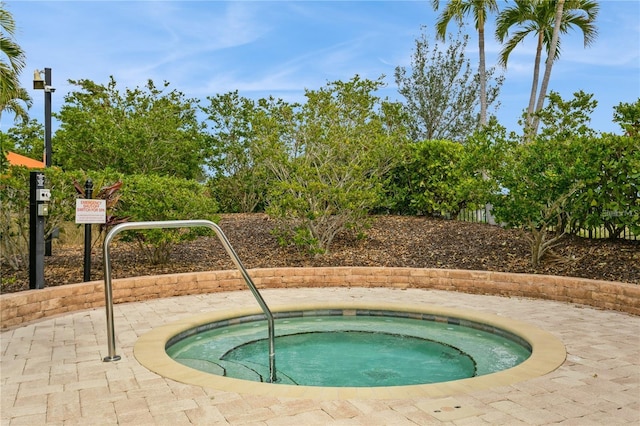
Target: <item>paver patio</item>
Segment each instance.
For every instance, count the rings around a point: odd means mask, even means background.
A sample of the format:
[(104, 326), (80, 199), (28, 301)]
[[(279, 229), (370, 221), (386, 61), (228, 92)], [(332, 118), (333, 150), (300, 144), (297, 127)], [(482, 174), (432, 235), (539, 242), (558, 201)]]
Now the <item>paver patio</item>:
[(79, 311), (26, 324), (0, 332), (1, 425), (96, 425), (128, 424), (132, 425), (233, 424), (291, 425), (324, 424), (366, 425), (465, 424), (570, 424), (579, 425), (640, 424), (640, 316), (552, 301), (475, 295), (434, 290), (369, 288), (299, 288), (260, 291), (270, 306), (321, 301), (384, 301), (389, 303), (438, 305), (495, 314), (530, 323), (557, 336), (567, 347), (567, 359), (561, 367), (545, 376), (506, 386), (441, 398), (371, 399), (312, 399), (249, 395), (182, 384), (156, 375), (138, 363), (133, 355), (133, 347), (138, 337), (155, 327), (199, 313), (256, 305), (250, 291), (228, 292), (185, 296), (116, 305), (114, 310), (118, 353), (123, 359), (109, 364), (101, 361), (107, 354), (105, 308)]

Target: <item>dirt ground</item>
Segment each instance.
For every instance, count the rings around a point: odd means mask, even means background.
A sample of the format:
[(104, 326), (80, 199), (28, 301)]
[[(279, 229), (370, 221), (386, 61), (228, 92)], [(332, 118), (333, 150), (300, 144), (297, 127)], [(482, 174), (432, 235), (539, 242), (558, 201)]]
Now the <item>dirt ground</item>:
[[(504, 229), (491, 225), (413, 216), (377, 216), (365, 239), (358, 239), (348, 233), (341, 234), (334, 241), (329, 254), (314, 256), (294, 247), (281, 247), (271, 232), (275, 224), (265, 214), (231, 214), (222, 216), (219, 224), (246, 268), (341, 266), (375, 266), (465, 269), (560, 275), (640, 284), (640, 241), (588, 239), (573, 236), (567, 237), (554, 249), (554, 254), (545, 258), (541, 266), (534, 270), (530, 265), (528, 243), (521, 231)], [(205, 237), (174, 247), (169, 264), (151, 266), (133, 243), (118, 242), (112, 244), (112, 277), (116, 279), (124, 277), (235, 268), (216, 236)], [(83, 282), (83, 247), (79, 245), (54, 245), (52, 256), (45, 258), (45, 287)], [(28, 289), (28, 271), (14, 272), (2, 265), (3, 293)], [(102, 246), (95, 245), (92, 257), (92, 280), (102, 280)]]

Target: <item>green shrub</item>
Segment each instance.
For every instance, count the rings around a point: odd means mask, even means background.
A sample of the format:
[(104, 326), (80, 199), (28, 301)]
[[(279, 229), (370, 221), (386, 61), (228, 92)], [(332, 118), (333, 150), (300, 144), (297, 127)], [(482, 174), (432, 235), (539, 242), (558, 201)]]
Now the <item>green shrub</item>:
[[(178, 178), (149, 175), (131, 175), (125, 177), (121, 192), (121, 206), (119, 211), (120, 215), (129, 217), (129, 221), (159, 221), (182, 220), (217, 220), (218, 207), (216, 201), (209, 194), (206, 186), (195, 181)], [(192, 239), (203, 234), (203, 230), (190, 228), (186, 230), (172, 229), (155, 229), (135, 232), (131, 231), (124, 234), (124, 238), (137, 241), (141, 250), (153, 264), (168, 262), (172, 245), (178, 242)]]
[(584, 182), (584, 186), (573, 197), (568, 214), (571, 218), (571, 228), (594, 229), (605, 227), (610, 238), (618, 238), (626, 228), (640, 236), (640, 136), (622, 136), (606, 134), (598, 138), (584, 138), (573, 142), (580, 153), (579, 178)]
[[(14, 270), (22, 270), (27, 269), (29, 256), (30, 174), (33, 171), (21, 166), (10, 166), (0, 177), (0, 201), (1, 207), (0, 220), (1, 262)], [(49, 213), (45, 220), (45, 238), (49, 237), (55, 229), (59, 228), (63, 222), (73, 220), (75, 209), (75, 190), (73, 186), (74, 176), (78, 177), (79, 173), (74, 174), (64, 172), (58, 168), (49, 168), (42, 170), (45, 176), (45, 188), (50, 189), (51, 195)]]
[(571, 142), (554, 141), (538, 138), (532, 142), (514, 147), (512, 154), (495, 174), (504, 191), (494, 196), (493, 203), (495, 218), (509, 226), (518, 227), (526, 231), (525, 236), (529, 239), (531, 251), (531, 263), (536, 268), (544, 256), (566, 233), (566, 216), (575, 193), (583, 188), (584, 182), (580, 177), (579, 147)]
[(356, 76), (347, 83), (335, 82), (320, 90), (306, 92), (307, 103), (301, 107), (295, 121), (300, 124), (276, 127), (280, 132), (269, 132), (263, 141), (264, 151), (270, 154), (262, 157), (275, 178), (269, 187), (266, 212), (278, 221), (281, 240), (303, 246), (313, 253), (328, 252), (335, 235), (346, 230), (359, 232), (366, 228), (369, 212), (379, 204), (382, 193), (382, 178), (396, 164), (399, 144), (406, 142), (402, 131), (388, 126), (388, 122), (394, 122), (391, 116), (398, 113), (398, 108), (379, 99), (374, 93), (381, 85), (380, 81), (363, 80)]
[(403, 214), (434, 215), (454, 218), (466, 202), (464, 190), (468, 185), (467, 181), (470, 177), (463, 167), (463, 161), (465, 150), (463, 145), (445, 140), (428, 140), (408, 145), (405, 154), (405, 159), (401, 164), (391, 171), (386, 186), (387, 199), (386, 203), (391, 212)]

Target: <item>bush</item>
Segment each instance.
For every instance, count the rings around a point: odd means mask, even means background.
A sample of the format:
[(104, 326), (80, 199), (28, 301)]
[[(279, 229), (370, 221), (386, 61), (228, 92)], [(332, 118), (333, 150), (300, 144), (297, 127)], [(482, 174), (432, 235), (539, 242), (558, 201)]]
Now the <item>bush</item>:
[[(208, 115), (208, 122), (212, 132), (206, 139), (209, 144), (207, 168), (211, 176), (209, 183), (211, 189), (223, 212), (245, 212), (264, 211), (264, 203), (270, 176), (265, 167), (265, 162), (260, 151), (259, 131), (263, 126), (260, 119), (266, 117), (272, 120), (278, 115), (278, 106), (287, 107), (283, 104), (272, 104), (264, 100), (256, 101), (240, 96), (238, 91), (207, 98), (211, 104), (201, 110)], [(277, 132), (274, 128), (268, 128), (265, 133)]]
[(380, 87), (381, 83), (355, 77), (347, 83), (335, 82), (320, 90), (307, 92), (308, 102), (302, 107), (296, 120), (299, 125), (286, 127), (278, 140), (264, 140), (273, 144), (266, 149), (271, 155), (264, 157), (275, 178), (269, 189), (266, 212), (279, 221), (281, 242), (290, 242), (305, 247), (315, 253), (327, 252), (334, 238), (339, 232), (349, 229), (357, 233), (366, 227), (368, 214), (379, 203), (382, 192), (382, 177), (396, 164), (399, 144), (405, 141), (401, 130), (389, 128), (386, 123), (394, 121), (384, 114), (397, 114), (397, 109), (376, 97), (373, 92)]
[[(206, 186), (195, 181), (178, 178), (149, 175), (132, 175), (125, 177), (121, 192), (119, 215), (128, 216), (130, 221), (155, 221), (186, 220), (195, 219), (216, 221), (218, 208), (216, 201), (209, 194)], [(156, 229), (141, 231), (131, 231), (123, 234), (125, 239), (137, 241), (141, 250), (151, 262), (155, 264), (168, 262), (172, 245), (178, 242), (189, 240), (203, 234), (202, 230), (191, 228), (187, 230), (169, 229)]]
[(549, 96), (549, 105), (538, 114), (544, 127), (541, 133), (532, 142), (522, 145), (506, 145), (500, 162), (496, 163), (493, 175), (501, 191), (495, 195), (493, 204), (496, 218), (508, 225), (525, 229), (531, 244), (531, 259), (533, 266), (537, 266), (546, 253), (567, 232), (579, 229), (605, 227), (612, 238), (618, 237), (626, 227), (635, 233), (640, 232), (640, 141), (633, 131), (635, 107), (629, 105), (630, 111), (623, 112), (618, 106), (615, 121), (628, 123), (626, 136), (608, 134), (598, 135), (588, 126), (590, 114), (597, 104), (587, 93), (577, 92), (572, 100), (564, 101), (553, 91)]
[[(4, 174), (0, 175), (0, 193), (1, 215), (0, 225), (1, 255), (0, 261), (14, 270), (22, 270), (28, 268), (29, 258), (30, 172), (34, 171), (20, 166), (9, 166)], [(68, 173), (56, 168), (48, 168), (42, 171), (45, 176), (45, 187), (51, 190), (51, 197), (49, 213), (45, 221), (45, 238), (49, 237), (55, 229), (59, 228), (62, 223), (69, 220), (73, 220), (75, 209), (75, 190), (73, 186), (74, 174)], [(79, 173), (75, 174), (77, 178)]]
[(627, 227), (636, 235), (640, 235), (640, 148), (640, 137), (635, 137), (606, 134), (599, 138), (589, 138), (574, 141), (580, 153), (580, 178), (585, 184), (572, 199), (570, 215), (572, 228), (593, 229), (604, 227), (607, 231), (610, 238), (618, 238)]
[(449, 217), (455, 217), (467, 201), (464, 190), (468, 185), (467, 181), (472, 177), (464, 172), (463, 161), (465, 153), (464, 147), (460, 144), (444, 140), (428, 140), (408, 145), (405, 154), (405, 160), (390, 172), (385, 189), (387, 194), (386, 205), (389, 210), (395, 213), (406, 214), (431, 215)]
[(496, 173), (498, 181), (503, 189), (502, 193), (494, 195), (493, 203), (495, 218), (509, 226), (519, 227), (528, 231), (526, 235), (530, 242), (532, 266), (537, 267), (544, 255), (566, 233), (566, 217), (573, 195), (584, 186), (584, 181), (580, 179), (579, 146), (569, 141), (553, 141), (539, 138), (532, 142), (514, 147), (512, 154)]

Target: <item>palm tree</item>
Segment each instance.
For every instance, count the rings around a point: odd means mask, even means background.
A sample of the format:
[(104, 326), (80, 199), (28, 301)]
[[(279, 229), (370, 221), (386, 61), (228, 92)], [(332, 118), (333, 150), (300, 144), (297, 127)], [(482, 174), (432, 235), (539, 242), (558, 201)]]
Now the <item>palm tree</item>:
[(28, 93), (27, 90), (19, 86), (12, 99), (0, 103), (0, 118), (3, 112), (8, 111), (14, 113), (16, 118), (19, 118), (25, 122), (29, 120), (28, 110), (32, 105), (32, 99)]
[[(480, 98), (480, 126), (486, 125), (488, 104), (487, 97), (487, 83), (485, 59), (485, 46), (484, 31), (487, 15), (491, 12), (498, 12), (497, 0), (450, 0), (445, 7), (436, 24), (436, 34), (441, 40), (445, 40), (446, 30), (449, 22), (454, 18), (460, 26), (463, 22), (463, 17), (471, 12), (475, 22), (475, 27), (478, 32), (479, 62)], [(431, 0), (434, 10), (438, 10), (440, 1), (438, 0)]]
[[(566, 0), (558, 0), (555, 13), (553, 31), (548, 56), (545, 65), (545, 71), (536, 107), (536, 112), (541, 110), (544, 104), (552, 67), (558, 48), (559, 35), (562, 22), (562, 18), (564, 10), (564, 5)], [(539, 115), (534, 115), (531, 133), (533, 135), (537, 134), (539, 122)]]
[(0, 108), (0, 114), (6, 109), (14, 112), (17, 116), (26, 117), (26, 111), (18, 101), (23, 100), (26, 104), (28, 109), (31, 104), (31, 99), (26, 90), (20, 87), (18, 76), (25, 66), (25, 53), (15, 41), (14, 38), (16, 28), (14, 20), (12, 16), (6, 9), (4, 3), (0, 2)]
[[(533, 114), (542, 109), (553, 63), (559, 56), (561, 51), (560, 34), (565, 34), (573, 27), (580, 29), (583, 34), (585, 47), (591, 44), (597, 35), (595, 21), (599, 8), (598, 2), (591, 0), (514, 0), (515, 4), (504, 9), (498, 16), (496, 26), (496, 38), (505, 45), (499, 59), (500, 64), (506, 67), (511, 52), (530, 34), (537, 36), (537, 44), (531, 93), (526, 115), (526, 132), (529, 136), (534, 135), (537, 130), (537, 124)], [(546, 67), (541, 89), (538, 95), (538, 89), (542, 52), (543, 46), (547, 53)], [(509, 38), (509, 32), (513, 26), (518, 28)]]

